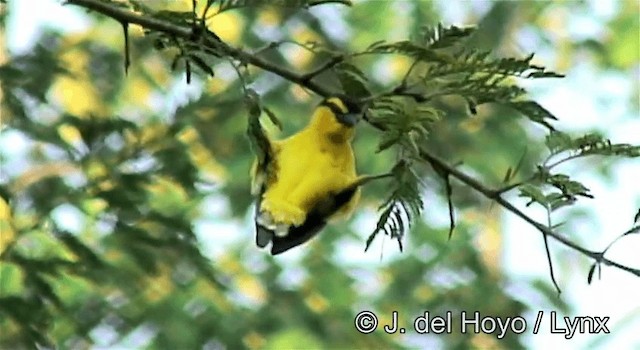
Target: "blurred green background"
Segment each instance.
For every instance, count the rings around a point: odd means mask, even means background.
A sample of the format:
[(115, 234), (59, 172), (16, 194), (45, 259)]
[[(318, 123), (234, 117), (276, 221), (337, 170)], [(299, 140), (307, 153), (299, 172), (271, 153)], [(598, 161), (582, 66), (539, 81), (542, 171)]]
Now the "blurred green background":
[[(240, 349), (383, 348), (511, 349), (540, 347), (539, 335), (509, 333), (503, 340), (489, 334), (460, 334), (458, 326), (445, 335), (385, 334), (382, 329), (395, 309), (405, 327), (428, 309), (432, 315), (478, 311), (487, 316), (524, 316), (532, 328), (537, 310), (555, 310), (573, 316), (577, 307), (571, 295), (559, 300), (548, 277), (545, 260), (518, 257), (538, 273), (520, 279), (509, 267), (505, 252), (519, 243), (505, 244), (507, 214), (466, 188), (453, 183), (458, 222), (453, 238), (448, 242), (448, 214), (443, 185), (430, 168), (423, 169), (425, 213), (406, 238), (403, 254), (389, 238), (378, 237), (367, 253), (363, 246), (377, 219), (375, 212), (386, 192), (383, 182), (365, 188), (363, 198), (352, 220), (332, 225), (309, 244), (274, 258), (254, 246), (248, 171), (253, 157), (245, 133), (247, 116), (238, 79), (229, 62), (216, 62), (214, 79), (194, 69), (191, 84), (185, 82), (184, 67), (170, 68), (175, 52), (157, 51), (139, 27), (130, 26), (132, 65), (124, 76), (122, 27), (111, 19), (53, 1), (13, 1), (0, 5), (2, 28), (0, 59), (2, 134), (0, 138), (0, 349), (31, 348), (36, 344), (62, 348)], [(375, 41), (411, 39), (426, 25), (479, 25), (468, 45), (494, 50), (496, 55), (522, 57), (536, 51), (535, 62), (567, 75), (566, 81), (540, 80), (527, 87), (550, 103), (566, 95), (550, 95), (561, 83), (611, 115), (602, 115), (567, 98), (564, 109), (554, 111), (564, 129), (607, 132), (618, 124), (638, 135), (640, 55), (639, 6), (637, 1), (503, 2), (467, 1), (453, 5), (446, 1), (405, 1), (356, 1), (352, 7), (330, 4), (299, 10), (270, 7), (236, 9), (215, 16), (207, 23), (225, 42), (248, 49), (258, 49), (275, 40), (315, 41), (339, 50), (360, 51)], [(451, 163), (463, 161), (466, 169), (490, 186), (498, 186), (509, 166), (514, 166), (526, 150), (522, 177), (529, 175), (543, 155), (543, 130), (502, 108), (482, 105), (477, 116), (469, 117), (462, 99), (451, 98), (440, 101), (447, 114), (433, 129), (428, 147)], [(302, 128), (319, 98), (279, 77), (251, 67), (252, 86), (284, 124), (284, 131), (269, 130), (279, 138)], [(361, 125), (354, 144), (360, 173), (386, 172), (394, 163), (393, 152), (374, 154), (379, 135), (372, 127)], [(391, 55), (360, 58), (356, 64), (379, 86), (394, 86), (412, 62), (404, 57)], [(297, 45), (286, 44), (263, 54), (272, 61), (293, 70), (308, 71), (323, 61)], [(640, 313), (637, 309), (626, 318), (615, 320), (623, 331), (563, 345), (570, 348), (640, 343), (624, 330)], [(575, 275), (585, 282), (588, 261), (563, 249), (556, 255), (558, 275)], [(354, 327), (354, 315), (363, 310), (377, 312), (381, 326), (371, 334), (359, 334)], [(613, 162), (588, 163), (596, 182), (616, 182)], [(578, 221), (571, 229), (600, 221), (583, 207), (568, 211), (562, 219)], [(147, 1), (155, 9), (190, 11), (191, 1)], [(533, 237), (531, 251), (544, 252), (537, 231), (511, 233)], [(637, 186), (623, 204), (640, 206)], [(626, 169), (640, 170), (636, 160), (630, 160)]]

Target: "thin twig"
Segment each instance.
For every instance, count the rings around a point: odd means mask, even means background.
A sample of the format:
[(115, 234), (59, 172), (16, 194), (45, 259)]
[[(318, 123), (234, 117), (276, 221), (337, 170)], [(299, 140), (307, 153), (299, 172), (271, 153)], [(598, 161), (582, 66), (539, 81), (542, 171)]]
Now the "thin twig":
[[(558, 293), (558, 297), (561, 293), (561, 290), (556, 280), (554, 271), (552, 258), (549, 246), (548, 237), (546, 233), (542, 232), (545, 248), (549, 269), (550, 277)], [(552, 229), (551, 210), (550, 206), (548, 204), (546, 208), (547, 212), (547, 226), (550, 231)]]
[(533, 174), (533, 175), (526, 179), (507, 185), (504, 186), (500, 188), (493, 190), (494, 196), (500, 195), (520, 186), (530, 182), (536, 179), (540, 174), (537, 172)]
[(331, 59), (327, 60), (324, 64), (314, 70), (304, 74), (301, 77), (302, 81), (305, 82), (309, 81), (315, 77), (330, 69), (343, 62), (346, 56), (343, 55), (334, 55)]
[(545, 165), (546, 168), (550, 169), (555, 167), (567, 161), (586, 156), (584, 155), (586, 154), (578, 153), (559, 160), (549, 165)]
[(308, 5), (309, 7), (321, 5), (326, 4), (335, 3), (342, 4), (346, 6), (352, 6), (352, 2), (349, 0), (311, 0), (313, 1), (309, 1)]
[(448, 240), (450, 240), (451, 239), (455, 228), (455, 212), (453, 204), (452, 195), (452, 187), (450, 181), (449, 175), (447, 174), (444, 178), (445, 182), (445, 186), (447, 198), (449, 215), (450, 227), (449, 226)]
[(253, 55), (257, 55), (262, 53), (268, 50), (271, 50), (279, 47), (284, 44), (291, 44), (297, 46), (310, 52), (314, 54), (318, 53), (314, 50), (315, 46), (311, 45), (316, 43), (310, 42), (312, 44), (302, 43), (292, 40), (284, 39), (286, 40), (273, 41), (263, 47), (253, 51)]

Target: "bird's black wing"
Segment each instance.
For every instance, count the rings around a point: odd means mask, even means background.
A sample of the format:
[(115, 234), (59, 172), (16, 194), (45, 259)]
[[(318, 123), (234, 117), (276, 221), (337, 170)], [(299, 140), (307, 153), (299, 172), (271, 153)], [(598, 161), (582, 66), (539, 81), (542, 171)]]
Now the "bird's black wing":
[(291, 228), (287, 235), (283, 237), (279, 237), (275, 235), (270, 231), (272, 235), (272, 241), (271, 254), (276, 255), (281, 253), (306, 242), (314, 236), (326, 226), (326, 218), (322, 217), (315, 215), (308, 215), (304, 223), (300, 226), (295, 226)]
[(254, 214), (255, 229), (256, 237), (256, 245), (261, 248), (264, 248), (270, 242), (274, 239), (275, 235), (273, 231), (266, 228), (258, 223), (257, 219), (260, 213), (261, 204), (262, 200), (262, 196), (264, 192), (264, 186), (263, 184), (257, 198)]
[(287, 235), (283, 237), (272, 235), (272, 240), (273, 244), (271, 250), (271, 255), (276, 255), (302, 244), (308, 241), (326, 226), (327, 219), (338, 211), (352, 199), (359, 186), (355, 185), (347, 188), (337, 193), (318, 203), (309, 213), (303, 225), (291, 227)]

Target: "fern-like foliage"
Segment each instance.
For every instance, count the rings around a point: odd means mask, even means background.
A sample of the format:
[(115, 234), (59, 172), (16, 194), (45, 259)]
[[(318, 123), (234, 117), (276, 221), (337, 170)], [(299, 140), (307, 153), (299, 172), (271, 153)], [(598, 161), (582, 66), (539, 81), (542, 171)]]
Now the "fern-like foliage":
[(473, 34), (475, 29), (472, 27), (463, 27), (463, 28), (455, 26), (445, 27), (440, 23), (433, 27), (423, 27), (419, 40), (422, 44), (432, 49), (440, 49), (450, 47), (456, 44), (461, 40)]
[(546, 143), (550, 153), (542, 165), (538, 166), (538, 170), (534, 180), (519, 187), (521, 197), (529, 198), (528, 206), (534, 203), (539, 204), (548, 209), (553, 210), (572, 204), (580, 197), (593, 198), (588, 188), (581, 183), (572, 179), (567, 175), (558, 173), (553, 175), (550, 170), (567, 161), (588, 156), (598, 155), (607, 156), (640, 157), (640, 146), (625, 144), (615, 144), (598, 134), (588, 134), (575, 138), (565, 133), (554, 131), (547, 136)]
[[(518, 85), (518, 79), (531, 79), (563, 76), (532, 63), (533, 54), (520, 58), (493, 58), (489, 52), (476, 50), (464, 45), (464, 41), (474, 34), (475, 28), (438, 25), (434, 27), (425, 27), (418, 38), (391, 43), (382, 41), (371, 44), (362, 52), (354, 54), (397, 54), (410, 57), (414, 61), (399, 85), (389, 91), (378, 94), (368, 92), (373, 90), (364, 73), (351, 64), (336, 69), (344, 90), (349, 95), (358, 96), (369, 95), (370, 106), (367, 115), (367, 121), (381, 130), (378, 152), (394, 146), (405, 158), (420, 159), (420, 147), (425, 144), (432, 124), (438, 121), (444, 113), (434, 102), (438, 97), (450, 95), (460, 96), (466, 101), (470, 113), (475, 114), (478, 106), (487, 103), (496, 103), (512, 108), (531, 120), (553, 131), (550, 121), (556, 119), (553, 114), (537, 103), (526, 98), (527, 91)], [(407, 183), (397, 182), (397, 187), (382, 207), (382, 216), (371, 239), (381, 230), (393, 237), (401, 237), (409, 226), (411, 217), (404, 208), (421, 208), (409, 205), (401, 194)], [(589, 196), (589, 191), (561, 175), (548, 175), (546, 184), (556, 190), (547, 200), (557, 207), (575, 201), (576, 196)], [(539, 200), (544, 194), (533, 193)], [(443, 178), (447, 179), (447, 174), (442, 174)]]
[(431, 124), (441, 119), (443, 112), (431, 106), (423, 104), (419, 104), (414, 101), (398, 97), (388, 97), (377, 101), (369, 108), (369, 121), (374, 124), (383, 125), (386, 130), (381, 136), (377, 151), (379, 152), (387, 149), (392, 146), (397, 145), (407, 154), (417, 158), (419, 153), (419, 145), (424, 144), (427, 138)]
[(392, 174), (395, 181), (393, 182), (394, 186), (389, 196), (379, 208), (382, 211), (375, 230), (371, 233), (366, 242), (366, 250), (368, 249), (375, 238), (379, 233), (383, 233), (393, 239), (397, 240), (400, 250), (403, 250), (402, 240), (406, 232), (410, 227), (413, 221), (420, 216), (424, 205), (420, 195), (419, 179), (412, 169), (410, 163), (405, 161), (400, 161), (392, 170)]
[(545, 163), (559, 156), (564, 158), (554, 163), (556, 165), (567, 160), (582, 157), (594, 155), (611, 156), (640, 157), (640, 146), (623, 143), (619, 144), (614, 144), (609, 140), (598, 134), (592, 133), (581, 136), (582, 137), (572, 138), (565, 133), (559, 132), (551, 132), (546, 139), (546, 144), (550, 154)]
[[(489, 52), (472, 49), (463, 45), (463, 41), (474, 33), (474, 28), (445, 27), (439, 25), (433, 28), (425, 28), (421, 37), (414, 41), (407, 40), (393, 43), (377, 42), (369, 46), (365, 52), (372, 54), (400, 54), (412, 57), (421, 68), (409, 71), (403, 83), (395, 92), (413, 97), (420, 102), (428, 102), (437, 97), (447, 95), (456, 95), (465, 99), (472, 114), (476, 113), (477, 106), (486, 103), (498, 103), (513, 108), (531, 120), (552, 130), (549, 120), (556, 119), (552, 114), (537, 103), (526, 98), (526, 91), (517, 84), (516, 78), (532, 79), (537, 78), (562, 77), (562, 75), (554, 72), (548, 71), (543, 67), (533, 64), (533, 54), (520, 58), (492, 58)], [(412, 81), (411, 85), (406, 83)]]
[(245, 8), (253, 8), (265, 6), (298, 9), (307, 8), (319, 4), (330, 2), (341, 3), (349, 6), (351, 2), (347, 0), (337, 1), (292, 0), (207, 0), (208, 5), (217, 3), (218, 7), (216, 13)]
[(343, 91), (347, 92), (351, 95), (361, 97), (365, 97), (371, 94), (369, 87), (368, 88), (369, 81), (365, 73), (356, 66), (347, 62), (342, 62), (335, 66), (335, 72), (342, 87)]

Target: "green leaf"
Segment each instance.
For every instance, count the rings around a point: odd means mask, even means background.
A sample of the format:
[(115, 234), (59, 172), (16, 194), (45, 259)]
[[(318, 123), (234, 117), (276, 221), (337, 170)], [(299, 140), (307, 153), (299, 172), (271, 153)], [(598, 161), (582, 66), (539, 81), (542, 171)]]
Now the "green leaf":
[(589, 189), (585, 187), (582, 183), (572, 180), (567, 175), (563, 174), (555, 174), (546, 178), (545, 182), (561, 190), (563, 195), (569, 199), (574, 200), (576, 199), (575, 196), (580, 196), (584, 197), (593, 198), (593, 196), (589, 193)]
[(610, 140), (603, 137), (597, 134), (587, 134), (575, 139), (573, 142), (574, 149), (581, 155), (613, 155), (631, 157), (640, 157), (640, 146), (636, 146), (628, 144), (612, 144)]
[(553, 114), (543, 107), (534, 101), (520, 101), (518, 102), (508, 102), (506, 105), (517, 110), (521, 113), (527, 117), (532, 121), (543, 125), (553, 132), (555, 130), (547, 120), (558, 120)]
[(367, 86), (368, 82), (366, 75), (357, 67), (355, 65), (345, 62), (343, 62), (335, 67), (336, 73), (345, 94), (358, 97), (370, 96), (370, 92)]
[(555, 72), (543, 71), (534, 71), (525, 76), (528, 78), (561, 78), (566, 77), (563, 75)]
[(213, 77), (215, 76), (213, 69), (200, 57), (195, 54), (189, 54), (188, 57), (189, 60), (194, 63), (202, 70), (210, 76)]
[(0, 298), (15, 295), (24, 295), (25, 291), (24, 278), (24, 272), (19, 265), (13, 263), (0, 261)]
[(572, 140), (569, 135), (559, 131), (553, 131), (546, 136), (545, 143), (550, 152), (553, 154), (559, 153), (566, 150), (573, 148), (573, 144)]
[(377, 234), (381, 232), (390, 237), (398, 242), (399, 248), (402, 252), (402, 239), (416, 218), (420, 217), (424, 205), (420, 195), (419, 180), (411, 168), (410, 164), (404, 161), (400, 161), (392, 170), (394, 179), (392, 192), (387, 199), (379, 208), (382, 212), (376, 226), (375, 230), (371, 233), (366, 242), (365, 251), (367, 251)]
[(372, 122), (383, 127), (384, 131), (381, 136), (377, 150), (379, 152), (397, 144), (414, 155), (418, 154), (418, 146), (425, 143), (427, 139), (429, 131), (433, 123), (441, 119), (443, 113), (441, 110), (425, 105), (420, 105), (411, 99), (391, 98), (386, 98), (375, 101), (369, 110), (369, 117)]
[(423, 27), (422, 39), (431, 49), (440, 49), (450, 47), (461, 42), (461, 40), (467, 38), (475, 32), (476, 28), (474, 27), (469, 27), (461, 28), (456, 26), (444, 27), (440, 23), (435, 27)]
[(263, 110), (267, 115), (270, 121), (281, 131), (283, 130), (283, 126), (281, 121), (280, 121), (272, 110), (266, 107), (263, 107)]
[(79, 238), (68, 232), (61, 231), (56, 234), (56, 237), (62, 241), (82, 262), (85, 267), (89, 269), (97, 269), (105, 266), (105, 264), (99, 256), (90, 248), (83, 243)]
[(453, 59), (447, 54), (439, 52), (434, 49), (406, 40), (392, 43), (381, 42), (378, 44), (370, 46), (367, 51), (369, 53), (378, 53), (383, 54), (394, 53), (403, 54), (423, 62), (436, 62), (441, 64), (452, 63)]
[(525, 184), (519, 187), (520, 194), (519, 192), (519, 197), (525, 197), (530, 199), (530, 202), (527, 203), (527, 206), (535, 202), (540, 204), (545, 207), (547, 206), (547, 198), (539, 188), (531, 184)]

